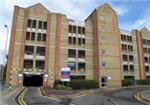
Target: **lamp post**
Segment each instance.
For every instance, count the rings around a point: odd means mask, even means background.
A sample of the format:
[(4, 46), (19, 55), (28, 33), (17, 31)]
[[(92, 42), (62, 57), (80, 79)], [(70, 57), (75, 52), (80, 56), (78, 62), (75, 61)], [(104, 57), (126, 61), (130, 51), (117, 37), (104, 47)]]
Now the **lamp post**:
[(3, 61), (2, 72), (2, 80), (4, 83), (4, 66), (6, 66), (6, 62), (5, 61), (7, 53), (7, 46), (8, 38), (9, 30), (7, 25), (4, 25), (4, 27), (5, 27), (7, 31), (6, 38), (5, 46), (4, 55)]

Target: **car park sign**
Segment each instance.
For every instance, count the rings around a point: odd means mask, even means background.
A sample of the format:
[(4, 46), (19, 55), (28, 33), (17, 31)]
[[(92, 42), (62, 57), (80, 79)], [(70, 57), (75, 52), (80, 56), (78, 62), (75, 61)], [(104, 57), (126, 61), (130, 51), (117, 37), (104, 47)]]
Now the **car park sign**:
[(70, 68), (61, 68), (61, 81), (64, 82), (69, 82), (70, 80)]

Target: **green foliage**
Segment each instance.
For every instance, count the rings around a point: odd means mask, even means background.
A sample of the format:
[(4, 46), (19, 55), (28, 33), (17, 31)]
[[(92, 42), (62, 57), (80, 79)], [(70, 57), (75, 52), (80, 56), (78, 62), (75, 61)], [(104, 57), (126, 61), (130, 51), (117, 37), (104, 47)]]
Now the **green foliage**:
[(140, 85), (150, 85), (150, 79), (145, 79), (147, 80), (137, 80), (137, 84)]
[(150, 79), (140, 80), (136, 80), (124, 79), (126, 80), (122, 80), (122, 86), (126, 86), (139, 85), (150, 85)]
[(98, 88), (99, 86), (98, 82), (97, 82), (93, 80), (72, 80), (70, 83), (70, 87), (72, 87), (74, 89), (87, 89)]
[(122, 80), (122, 86), (130, 86), (135, 84), (135, 81), (134, 80), (126, 79), (124, 80)]

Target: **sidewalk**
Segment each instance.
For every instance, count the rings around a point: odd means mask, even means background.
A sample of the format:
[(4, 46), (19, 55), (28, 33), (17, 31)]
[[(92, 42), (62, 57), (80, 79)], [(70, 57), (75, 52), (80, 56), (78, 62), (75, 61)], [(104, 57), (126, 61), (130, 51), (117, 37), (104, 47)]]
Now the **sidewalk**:
[(146, 101), (150, 103), (150, 90), (146, 90), (148, 91), (144, 91), (141, 93), (141, 97)]
[(16, 100), (15, 102), (15, 98), (20, 91), (21, 88), (12, 88), (12, 89), (10, 92), (9, 89), (4, 87), (4, 88), (0, 90), (0, 105), (17, 105)]

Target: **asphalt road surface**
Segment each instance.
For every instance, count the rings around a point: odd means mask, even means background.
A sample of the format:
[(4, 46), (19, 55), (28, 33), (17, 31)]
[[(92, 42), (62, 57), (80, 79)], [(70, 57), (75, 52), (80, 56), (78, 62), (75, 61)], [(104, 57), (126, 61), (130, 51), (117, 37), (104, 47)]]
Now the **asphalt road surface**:
[(143, 105), (135, 100), (133, 96), (136, 92), (144, 90), (148, 90), (150, 88), (129, 88), (117, 90), (102, 90), (93, 94), (88, 95), (86, 96), (80, 97), (73, 99), (64, 99), (60, 101), (58, 101), (51, 99), (45, 97), (39, 96), (38, 92), (38, 88), (36, 87), (28, 87), (24, 97), (24, 101), (28, 104), (26, 105)]

